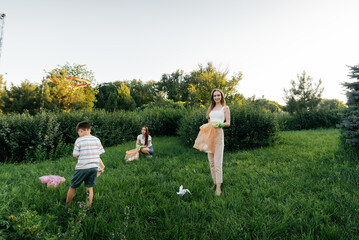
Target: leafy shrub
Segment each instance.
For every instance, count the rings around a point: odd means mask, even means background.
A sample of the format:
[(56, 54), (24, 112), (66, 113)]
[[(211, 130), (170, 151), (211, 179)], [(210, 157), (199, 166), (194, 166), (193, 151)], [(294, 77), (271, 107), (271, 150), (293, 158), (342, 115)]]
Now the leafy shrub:
[(156, 108), (165, 108), (182, 109), (182, 111), (185, 107), (184, 104), (186, 103), (182, 102), (178, 101), (179, 102), (174, 102), (174, 101), (170, 99), (156, 98), (155, 101), (145, 104), (138, 108), (140, 110)]
[[(89, 112), (81, 111), (57, 113), (43, 112), (33, 116), (26, 114), (0, 115), (0, 152), (2, 162), (16, 162), (52, 159), (70, 153), (77, 136), (75, 128), (79, 121), (89, 121), (92, 126), (92, 135), (99, 137), (104, 147), (120, 144), (126, 141), (135, 140), (143, 125), (148, 126), (153, 137), (164, 135), (170, 136), (179, 133), (188, 145), (193, 143), (199, 131), (199, 126), (206, 122), (205, 115), (206, 109), (202, 108), (196, 109), (152, 107), (132, 112), (119, 111), (109, 112), (102, 110)], [(233, 149), (267, 145), (275, 138), (276, 127), (273, 115), (253, 107), (232, 105), (231, 110), (231, 128), (225, 129), (225, 141), (226, 149)], [(184, 122), (180, 120), (185, 116)]]
[(26, 114), (0, 115), (0, 153), (2, 162), (8, 161), (15, 162), (50, 159), (58, 157), (65, 154), (69, 154), (72, 149), (73, 144), (78, 136), (75, 129), (78, 122), (83, 121), (88, 121), (92, 125), (92, 129), (91, 133), (99, 138), (104, 146), (111, 146), (123, 143), (125, 141), (135, 140), (137, 135), (140, 134), (142, 125), (146, 125), (150, 128), (150, 133), (153, 137), (163, 135), (174, 135), (176, 134), (180, 119), (183, 115), (184, 109), (162, 108), (156, 107), (142, 111), (128, 112), (123, 111), (107, 112), (105, 110), (91, 111), (93, 112), (80, 111), (56, 113), (43, 112), (33, 116)]
[(332, 110), (327, 108), (323, 108), (316, 111), (310, 111), (298, 113), (292, 115), (284, 113), (280, 113), (276, 114), (279, 124), (281, 130), (301, 130), (306, 129), (329, 128), (335, 128), (338, 123), (340, 123), (343, 110), (337, 109)]
[(73, 144), (78, 136), (76, 132), (76, 126), (78, 122), (83, 121), (88, 121), (91, 125), (91, 134), (100, 138), (101, 141), (104, 146), (110, 146), (118, 144), (123, 141), (130, 140), (128, 136), (134, 133), (136, 127), (137, 127), (141, 124), (137, 120), (136, 116), (131, 112), (116, 112), (107, 112), (104, 110), (98, 110), (91, 112), (69, 112), (71, 113), (64, 112), (58, 114), (58, 120), (60, 124), (60, 128), (62, 132), (65, 142)]
[(206, 118), (206, 113), (207, 109), (201, 108), (199, 108), (195, 110), (194, 109), (190, 110), (187, 111), (185, 115), (181, 120), (179, 124), (178, 133), (178, 134), (187, 145), (193, 145), (198, 134), (200, 126), (208, 122)]
[[(177, 134), (177, 128), (178, 130), (180, 120), (183, 116), (186, 111), (185, 109), (165, 108), (153, 107), (155, 108), (149, 108), (142, 111), (137, 111), (137, 113), (141, 119), (141, 125), (145, 125), (149, 127), (150, 134), (156, 136), (163, 135), (172, 136)], [(136, 130), (140, 132), (140, 129)]]
[(7, 234), (5, 234), (6, 239), (56, 239), (56, 235), (49, 233), (47, 228), (49, 224), (49, 219), (53, 218), (53, 216), (44, 216), (40, 215), (35, 211), (24, 210), (26, 211), (20, 213), (18, 216), (10, 215), (6, 224), (8, 229), (7, 230)]
[(2, 157), (2, 161), (20, 161), (32, 159), (35, 159), (39, 156), (46, 159), (50, 154), (54, 154), (59, 143), (61, 143), (61, 137), (62, 137), (58, 122), (55, 114), (51, 113), (43, 112), (32, 117), (28, 114), (22, 114), (4, 115), (0, 116), (0, 154)]
[(254, 147), (267, 146), (274, 142), (277, 138), (278, 128), (277, 122), (274, 115), (259, 108), (256, 108), (250, 105), (246, 105), (240, 106), (236, 105), (231, 108), (231, 127), (225, 130), (225, 135), (228, 136), (225, 140), (225, 145), (228, 145), (228, 149), (232, 150), (237, 149), (250, 148)]
[(71, 112), (61, 112), (56, 114), (60, 127), (64, 142), (69, 143), (74, 143), (76, 139), (78, 136), (75, 129), (78, 122), (83, 121), (89, 121), (89, 119), (87, 115), (86, 117), (86, 112), (78, 111), (75, 111)]
[(93, 135), (99, 137), (102, 142), (103, 146), (111, 146), (115, 145), (134, 139), (136, 135), (140, 130), (141, 125), (140, 118), (138, 115), (132, 112), (125, 112), (123, 111), (110, 113), (105, 111), (97, 111), (90, 115), (90, 122), (92, 126), (93, 131)]
[(140, 110), (134, 112), (122, 111), (108, 112), (104, 110), (99, 110), (91, 112), (80, 112), (62, 113), (57, 116), (60, 123), (60, 127), (64, 136), (65, 141), (73, 144), (78, 136), (75, 130), (76, 124), (81, 121), (89, 121), (92, 126), (92, 134), (100, 138), (104, 146), (110, 146), (122, 143), (124, 141), (134, 140), (139, 133), (140, 135), (141, 127), (145, 125), (149, 127), (151, 135), (157, 136), (164, 135), (175, 135), (178, 125), (179, 120), (182, 116), (181, 110), (168, 108), (167, 109), (156, 107), (155, 108)]
[[(248, 105), (229, 105), (231, 113), (231, 126), (228, 128), (224, 128), (225, 142), (225, 148), (228, 150), (244, 149), (262, 146), (266, 146), (272, 143), (276, 138), (278, 130), (277, 123), (273, 114), (267, 112), (250, 104)], [(184, 118), (182, 118), (178, 132), (183, 141), (189, 145), (193, 145), (199, 131), (199, 127), (208, 121), (205, 117), (206, 113), (206, 109), (202, 109), (188, 113)]]

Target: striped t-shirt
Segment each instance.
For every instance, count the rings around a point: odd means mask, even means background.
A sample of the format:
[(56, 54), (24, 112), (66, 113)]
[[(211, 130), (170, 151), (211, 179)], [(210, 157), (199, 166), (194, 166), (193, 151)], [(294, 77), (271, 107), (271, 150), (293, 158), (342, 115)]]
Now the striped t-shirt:
[(73, 151), (73, 155), (78, 156), (78, 161), (76, 166), (75, 169), (82, 169), (97, 168), (99, 167), (100, 155), (101, 154), (105, 152), (102, 145), (100, 141), (97, 137), (90, 135), (89, 136), (85, 136), (77, 138), (75, 142), (74, 150)]

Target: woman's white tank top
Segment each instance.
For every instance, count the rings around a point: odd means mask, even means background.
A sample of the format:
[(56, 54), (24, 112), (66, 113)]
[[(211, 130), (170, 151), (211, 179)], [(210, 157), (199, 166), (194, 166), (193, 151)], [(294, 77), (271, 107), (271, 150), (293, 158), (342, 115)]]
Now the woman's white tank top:
[(211, 122), (222, 122), (222, 124), (225, 120), (225, 116), (224, 109), (226, 107), (223, 107), (219, 110), (212, 110), (209, 115), (210, 121)]

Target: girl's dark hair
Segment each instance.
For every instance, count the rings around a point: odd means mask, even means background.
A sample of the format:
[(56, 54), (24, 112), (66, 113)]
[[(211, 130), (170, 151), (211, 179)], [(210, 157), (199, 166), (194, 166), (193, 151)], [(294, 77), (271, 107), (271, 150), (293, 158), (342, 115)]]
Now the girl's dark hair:
[(149, 144), (148, 143), (149, 130), (147, 126), (143, 126), (141, 129), (145, 128), (146, 131), (145, 136), (145, 145)]

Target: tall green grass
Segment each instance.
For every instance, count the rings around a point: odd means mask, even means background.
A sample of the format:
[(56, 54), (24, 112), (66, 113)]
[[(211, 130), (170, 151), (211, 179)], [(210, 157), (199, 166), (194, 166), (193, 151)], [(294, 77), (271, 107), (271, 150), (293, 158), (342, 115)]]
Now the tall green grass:
[[(280, 132), (280, 142), (274, 146), (252, 150), (233, 152), (225, 152), (223, 165), (224, 179), (222, 196), (215, 197), (206, 154), (185, 146), (175, 137), (152, 137), (156, 155), (152, 158), (143, 158), (138, 161), (126, 162), (123, 159), (125, 151), (134, 147), (134, 142), (108, 148), (103, 156), (103, 160), (106, 166), (105, 173), (98, 178), (97, 185), (94, 189), (94, 202), (91, 209), (79, 208), (85, 200), (85, 192), (83, 186), (77, 190), (73, 203), (67, 209), (63, 205), (76, 161), (69, 156), (53, 161), (26, 164), (2, 164), (0, 168), (0, 236), (6, 239), (42, 238), (53, 239), (141, 239), (348, 239), (357, 238), (359, 231), (359, 164), (343, 157), (338, 148), (340, 132), (336, 130), (303, 131)], [(54, 174), (63, 176), (68, 180), (56, 189), (49, 189), (39, 181), (38, 176)], [(176, 193), (181, 184), (192, 192), (180, 198)]]

